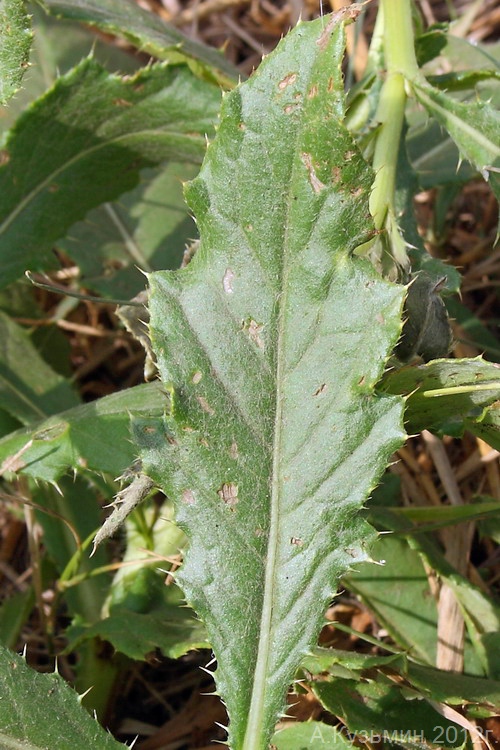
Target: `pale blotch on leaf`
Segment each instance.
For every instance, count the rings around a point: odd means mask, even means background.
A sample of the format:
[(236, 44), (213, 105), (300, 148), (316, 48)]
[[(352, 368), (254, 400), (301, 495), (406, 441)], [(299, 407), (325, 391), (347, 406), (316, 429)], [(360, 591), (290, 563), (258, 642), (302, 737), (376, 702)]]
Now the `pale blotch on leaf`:
[(182, 502), (188, 505), (194, 505), (195, 503), (195, 498), (193, 492), (190, 490), (184, 490), (182, 493)]
[(308, 171), (309, 181), (315, 193), (318, 194), (326, 187), (318, 178), (313, 164), (311, 155), (308, 153), (302, 153), (301, 156), (302, 161)]
[(204, 412), (212, 416), (216, 413), (215, 412), (208, 402), (204, 397), (198, 395), (197, 400), (201, 407)]
[(226, 294), (231, 294), (235, 292), (233, 288), (232, 283), (235, 278), (234, 272), (229, 268), (227, 268), (224, 274), (223, 281), (223, 289)]
[(281, 80), (278, 84), (278, 88), (282, 91), (288, 87), (288, 86), (293, 84), (296, 82), (297, 78), (297, 74), (295, 73), (290, 73)]
[(230, 507), (234, 507), (239, 502), (238, 493), (238, 485), (232, 483), (224, 483), (221, 487), (217, 492), (218, 496), (222, 499), (225, 504)]
[(230, 457), (234, 460), (237, 460), (239, 456), (239, 450), (236, 441), (232, 441), (229, 452)]
[(251, 318), (250, 320), (244, 323), (244, 329), (248, 334), (251, 340), (256, 344), (259, 349), (264, 350), (264, 342), (260, 336), (264, 328), (263, 324), (259, 324)]
[(192, 380), (193, 384), (197, 384), (201, 381), (203, 376), (201, 372), (200, 371), (196, 371), (193, 375)]

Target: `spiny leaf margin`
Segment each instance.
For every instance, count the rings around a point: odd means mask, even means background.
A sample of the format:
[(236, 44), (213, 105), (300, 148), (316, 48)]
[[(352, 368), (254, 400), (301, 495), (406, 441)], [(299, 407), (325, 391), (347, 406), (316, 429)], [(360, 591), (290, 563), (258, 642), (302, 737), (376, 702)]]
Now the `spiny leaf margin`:
[(181, 272), (161, 272), (150, 275), (151, 334), (162, 379), (172, 398), (162, 426), (155, 420), (135, 420), (134, 434), (143, 448), (144, 469), (177, 504), (177, 519), (192, 540), (180, 581), (191, 604), (206, 624), (218, 662), (217, 683), (230, 715), (229, 744), (235, 750), (259, 750), (266, 747), (284, 702), (284, 695), (303, 654), (313, 647), (337, 579), (354, 561), (367, 558), (372, 531), (356, 514), (404, 436), (401, 398), (374, 397), (373, 388), (400, 333), (403, 288), (382, 280), (368, 263), (351, 255), (371, 232), (367, 200), (373, 177), (343, 125), (344, 103), (341, 64), (344, 49), (343, 16), (299, 25), (262, 64), (250, 80), (224, 98), (218, 135), (208, 151), (199, 177), (186, 193), (200, 227), (201, 245), (192, 263)]

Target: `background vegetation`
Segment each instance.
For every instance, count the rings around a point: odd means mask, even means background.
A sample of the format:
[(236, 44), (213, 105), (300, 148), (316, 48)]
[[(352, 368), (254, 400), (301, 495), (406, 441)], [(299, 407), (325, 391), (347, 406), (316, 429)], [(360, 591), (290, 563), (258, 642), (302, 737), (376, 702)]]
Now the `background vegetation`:
[[(207, 634), (173, 580), (187, 540), (173, 521), (173, 505), (158, 492), (130, 513), (121, 532), (90, 555), (93, 539), (115, 494), (129, 482), (136, 491), (132, 504), (148, 491), (134, 462), (138, 452), (130, 437), (130, 414), (141, 427), (154, 425), (165, 409), (164, 390), (153, 374), (144, 386), (145, 308), (118, 306), (145, 290), (144, 272), (179, 267), (193, 251), (198, 231), (183, 198), (182, 183), (196, 176), (215, 128), (223, 90), (246, 77), (291, 26), (320, 14), (316, 3), (141, 3), (136, 14), (120, 2), (81, 3), (47, 0), (45, 7), (29, 6), (35, 40), (24, 17), (17, 18), (22, 36), (3, 48), (2, 69), (16, 61), (2, 88), (2, 100), (17, 92), (0, 111), (3, 137), (0, 182), (0, 461), (1, 465), (0, 640), (5, 648), (24, 653), (25, 663), (7, 651), (3, 661), (15, 666), (15, 679), (2, 676), (3, 695), (9, 695), (27, 735), (32, 727), (42, 746), (63, 747), (53, 723), (45, 727), (44, 695), (57, 695), (56, 715), (68, 717), (67, 746), (120, 747), (90, 722), (56, 676), (37, 683), (32, 674), (57, 672), (83, 696), (82, 703), (123, 743), (138, 737), (141, 750), (209, 747), (212, 739), (224, 740), (227, 717), (205, 668), (212, 659)], [(433, 256), (429, 271), (447, 265), (444, 299), (453, 325), (453, 358), (446, 364), (408, 372), (404, 382), (389, 374), (383, 383), (386, 395), (434, 389), (437, 382), (464, 389), (463, 402), (426, 400), (418, 393), (407, 401), (407, 431), (417, 435), (399, 449), (364, 512), (380, 535), (370, 554), (385, 565), (359, 564), (342, 579), (341, 592), (328, 609), (318, 648), (303, 664), (288, 713), (309, 724), (299, 725), (284, 718), (273, 742), (279, 749), (349, 746), (363, 738), (388, 744), (457, 746), (499, 742), (500, 677), (498, 515), (500, 507), (498, 341), (500, 255), (495, 246), (499, 210), (493, 192), (498, 172), (486, 183), (437, 123), (410, 101), (405, 136), (409, 161), (398, 166), (415, 184), (418, 231), (409, 221), (404, 237)], [(447, 86), (458, 104), (487, 102), (498, 108), (499, 15), (494, 3), (417, 2), (417, 55), (430, 81), (454, 73)], [(347, 122), (369, 152), (370, 137), (363, 131), (364, 108), (374, 106), (364, 74), (376, 15), (375, 4), (348, 31), (344, 76), (350, 93)], [(0, 745), (11, 748), (13, 719), (0, 704)], [(67, 139), (66, 129), (83, 118), (90, 126)], [(454, 359), (470, 359), (457, 381)], [(409, 198), (399, 190), (394, 208), (399, 212)], [(172, 72), (161, 61), (190, 64)], [(0, 6), (4, 20), (11, 9), (5, 1)], [(95, 19), (98, 29), (79, 23)], [(223, 57), (212, 48), (226, 44)]]

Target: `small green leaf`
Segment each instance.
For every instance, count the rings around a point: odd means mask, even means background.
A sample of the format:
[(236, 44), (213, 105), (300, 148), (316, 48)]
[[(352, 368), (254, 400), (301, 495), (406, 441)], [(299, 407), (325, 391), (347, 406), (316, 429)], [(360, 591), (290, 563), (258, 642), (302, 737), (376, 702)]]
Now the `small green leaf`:
[(172, 61), (180, 61), (192, 60), (201, 63), (201, 72), (208, 76), (213, 76), (226, 86), (233, 87), (240, 77), (240, 72), (219, 52), (186, 36), (176, 28), (163, 20), (159, 15), (146, 11), (131, 0), (44, 0), (44, 4), (50, 13), (69, 19), (97, 26), (107, 32), (123, 37), (140, 50), (157, 58)]
[(4, 104), (20, 87), (22, 78), (27, 67), (32, 38), (30, 20), (25, 8), (25, 3), (21, 0), (0, 0), (0, 104)]
[(0, 745), (3, 750), (46, 750), (50, 749), (67, 750), (123, 750), (124, 746), (113, 739), (81, 705), (78, 696), (58, 674), (40, 674), (29, 668), (24, 659), (0, 645)]
[(401, 401), (377, 397), (373, 390), (400, 330), (403, 288), (381, 279), (369, 264), (352, 253), (369, 235), (368, 196), (373, 176), (342, 123), (344, 100), (341, 64), (344, 48), (343, 22), (325, 19), (300, 25), (267, 57), (249, 81), (224, 98), (220, 127), (199, 175), (186, 192), (200, 229), (200, 249), (184, 271), (152, 273), (150, 303), (152, 339), (162, 379), (172, 398), (164, 424), (141, 422), (134, 434), (143, 447), (144, 469), (177, 504), (177, 520), (190, 536), (190, 547), (179, 581), (194, 608), (205, 622), (218, 664), (216, 683), (230, 714), (230, 744), (233, 750), (260, 750), (268, 745), (289, 684), (303, 654), (313, 647), (338, 576), (356, 560), (366, 558), (371, 531), (357, 513), (393, 451), (403, 440)]
[(416, 97), (427, 110), (449, 133), (458, 147), (461, 155), (473, 164), (490, 184), (498, 200), (500, 200), (500, 114), (487, 102), (480, 101), (468, 102), (457, 101), (447, 94), (420, 79), (412, 82)]
[(50, 415), (77, 405), (80, 401), (66, 379), (55, 373), (39, 354), (33, 345), (27, 332), (14, 322), (4, 313), (0, 311), (0, 407), (22, 423), (29, 425)]
[(425, 365), (409, 366), (388, 372), (383, 381), (382, 388), (385, 392), (407, 396), (405, 415), (409, 431), (416, 432), (426, 429), (452, 434), (458, 436), (462, 434), (466, 419), (468, 425), (481, 422), (484, 418), (484, 409), (500, 399), (500, 365), (485, 361), (480, 357), (472, 359), (445, 359), (432, 361)]
[(175, 659), (194, 649), (209, 648), (204, 627), (191, 610), (183, 605), (182, 595), (178, 595), (171, 605), (166, 604), (157, 612), (144, 613), (136, 612), (124, 607), (116, 607), (111, 614), (88, 628), (77, 626), (68, 628), (67, 636), (70, 640), (67, 650), (77, 649), (86, 640), (96, 637), (111, 643), (115, 650), (135, 660), (144, 660), (158, 649), (168, 658)]
[(270, 746), (279, 750), (323, 750), (348, 750), (356, 747), (350, 740), (348, 730), (336, 728), (323, 723), (315, 721), (309, 721), (298, 723), (288, 727), (281, 731), (276, 733)]
[(200, 162), (206, 149), (206, 133), (212, 133), (220, 102), (219, 89), (194, 77), (186, 67), (161, 64), (144, 69), (134, 76), (121, 78), (110, 74), (92, 59), (88, 59), (59, 79), (48, 93), (33, 104), (21, 117), (7, 139), (4, 155), (5, 164), (0, 170), (0, 260), (2, 264), (1, 286), (12, 281), (26, 270), (44, 269), (50, 261), (53, 243), (65, 235), (71, 225), (85, 216), (89, 210), (133, 188), (139, 179), (139, 168), (174, 157), (180, 161)]
[(427, 81), (435, 88), (445, 91), (459, 91), (472, 89), (479, 83), (483, 81), (500, 81), (500, 71), (496, 70), (482, 70), (473, 70), (455, 71), (439, 75), (427, 76)]

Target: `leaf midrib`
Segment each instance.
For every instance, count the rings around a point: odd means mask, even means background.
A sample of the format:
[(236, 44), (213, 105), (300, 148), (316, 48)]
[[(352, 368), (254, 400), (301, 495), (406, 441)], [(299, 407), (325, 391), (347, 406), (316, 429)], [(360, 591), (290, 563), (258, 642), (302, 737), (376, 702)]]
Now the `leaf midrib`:
[(294, 203), (292, 196), (295, 175), (301, 167), (301, 162), (297, 157), (297, 146), (303, 138), (304, 126), (307, 119), (304, 113), (297, 130), (294, 147), (288, 146), (293, 157), (291, 165), (289, 182), (290, 188), (287, 195), (284, 228), (281, 292), (278, 296), (278, 302), (276, 360), (276, 406), (274, 424), (272, 474), (271, 488), (269, 537), (267, 549), (261, 622), (252, 694), (242, 750), (257, 750), (260, 746), (260, 740), (266, 734), (262, 731), (265, 712), (265, 702), (267, 691), (271, 641), (270, 637), (276, 586), (276, 564), (277, 560), (281, 511), (281, 470), (283, 419), (283, 400), (282, 386), (284, 379), (284, 349), (285, 317), (289, 292), (288, 278), (290, 270), (289, 233), (290, 227), (290, 213)]

